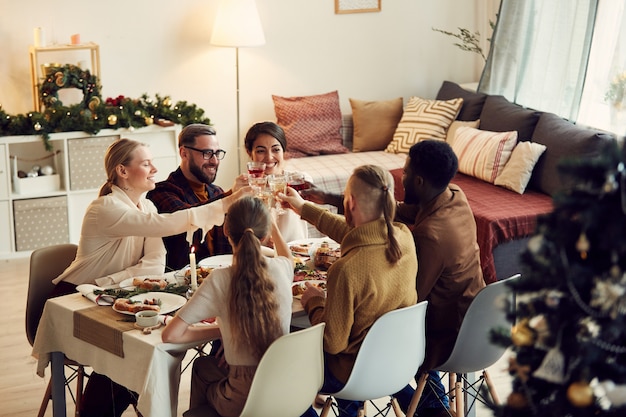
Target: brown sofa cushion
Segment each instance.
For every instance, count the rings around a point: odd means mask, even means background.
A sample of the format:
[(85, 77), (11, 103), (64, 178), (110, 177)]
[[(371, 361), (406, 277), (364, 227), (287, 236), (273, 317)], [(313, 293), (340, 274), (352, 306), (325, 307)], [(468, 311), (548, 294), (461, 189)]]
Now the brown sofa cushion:
[(570, 186), (567, 179), (560, 175), (557, 167), (560, 160), (566, 158), (586, 158), (598, 156), (605, 147), (615, 143), (615, 138), (610, 134), (596, 130), (580, 127), (552, 113), (543, 113), (540, 117), (532, 137), (532, 141), (547, 146), (546, 150), (537, 163), (534, 170), (528, 187), (552, 195), (556, 192)]
[(480, 116), (480, 130), (486, 130), (500, 132), (516, 130), (518, 133), (518, 141), (525, 141), (530, 140), (541, 113), (533, 110), (527, 109), (509, 101), (504, 96), (488, 96), (482, 109)]
[(391, 100), (371, 101), (366, 101), (350, 98), (349, 100), (351, 105), (353, 118), (353, 152), (360, 152), (384, 150), (392, 140), (398, 124), (401, 119), (403, 112), (403, 98), (399, 97)]
[(449, 81), (444, 81), (436, 97), (437, 100), (450, 100), (456, 98), (463, 98), (463, 105), (456, 119), (462, 121), (473, 121), (478, 119), (480, 115), (487, 96), (486, 94), (468, 91), (457, 84)]

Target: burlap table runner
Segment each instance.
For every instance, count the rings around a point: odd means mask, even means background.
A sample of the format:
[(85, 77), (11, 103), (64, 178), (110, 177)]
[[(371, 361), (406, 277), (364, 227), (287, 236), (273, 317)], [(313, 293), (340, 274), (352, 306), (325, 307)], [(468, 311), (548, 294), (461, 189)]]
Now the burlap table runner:
[(116, 312), (109, 306), (95, 306), (89, 308), (75, 311), (73, 315), (74, 326), (73, 331), (74, 336), (82, 340), (101, 348), (118, 356), (124, 357), (122, 333), (129, 330), (134, 329), (134, 321), (125, 321), (125, 319), (133, 319), (132, 316), (122, 315)]

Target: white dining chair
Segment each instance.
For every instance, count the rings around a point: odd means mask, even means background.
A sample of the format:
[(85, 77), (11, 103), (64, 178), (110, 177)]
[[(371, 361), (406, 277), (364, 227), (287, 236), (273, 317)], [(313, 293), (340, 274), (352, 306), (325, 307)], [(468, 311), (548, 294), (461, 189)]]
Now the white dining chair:
[[(416, 374), (424, 359), (425, 353), (425, 320), (428, 301), (424, 301), (414, 305), (390, 311), (377, 319), (368, 332), (360, 348), (352, 371), (343, 389), (335, 393), (324, 393), (329, 395), (326, 400), (320, 416), (327, 416), (334, 404), (333, 398), (357, 401), (367, 401), (390, 396), (405, 387)], [(392, 397), (386, 408), (393, 408), (395, 416), (403, 416), (396, 399)], [(379, 410), (379, 414), (386, 415), (386, 410)]]
[[(284, 335), (273, 342), (262, 357), (254, 376), (249, 394), (240, 417), (293, 417), (301, 415), (310, 407), (323, 382), (323, 335), (325, 323), (321, 323), (311, 327)], [(209, 407), (200, 407), (184, 412), (184, 417), (201, 417), (209, 415), (215, 415)]]
[[(450, 415), (457, 417), (463, 417), (471, 410), (476, 401), (498, 403), (499, 401), (495, 388), (486, 369), (498, 361), (506, 351), (506, 347), (491, 342), (490, 334), (492, 330), (501, 329), (510, 329), (512, 325), (507, 318), (507, 306), (514, 306), (514, 293), (511, 286), (521, 278), (520, 273), (506, 279), (488, 285), (481, 290), (472, 301), (463, 320), (452, 352), (446, 361), (435, 370), (449, 374), (449, 396), (454, 400), (450, 402)], [(407, 411), (407, 416), (413, 416), (428, 381), (428, 373), (422, 373), (418, 378), (417, 387)], [(471, 381), (467, 374), (481, 372), (479, 378), (475, 381)], [(482, 392), (483, 384), (487, 386), (487, 391), (491, 398), (484, 398)], [(471, 401), (466, 401), (466, 396)]]

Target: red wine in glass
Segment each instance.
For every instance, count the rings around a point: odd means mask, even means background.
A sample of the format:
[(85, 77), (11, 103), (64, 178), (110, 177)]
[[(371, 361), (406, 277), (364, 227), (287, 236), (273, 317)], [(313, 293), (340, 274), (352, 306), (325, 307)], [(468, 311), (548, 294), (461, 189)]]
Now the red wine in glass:
[(309, 188), (309, 184), (306, 181), (303, 174), (299, 173), (290, 173), (288, 177), (288, 186), (299, 192), (305, 190)]
[(296, 180), (298, 181), (290, 182), (289, 181), (288, 186), (299, 192), (305, 190), (309, 188), (308, 184), (303, 180)]
[(262, 168), (258, 168), (254, 167), (256, 168), (249, 168), (248, 170), (248, 174), (253, 177), (258, 178), (263, 177), (264, 173), (264, 169)]

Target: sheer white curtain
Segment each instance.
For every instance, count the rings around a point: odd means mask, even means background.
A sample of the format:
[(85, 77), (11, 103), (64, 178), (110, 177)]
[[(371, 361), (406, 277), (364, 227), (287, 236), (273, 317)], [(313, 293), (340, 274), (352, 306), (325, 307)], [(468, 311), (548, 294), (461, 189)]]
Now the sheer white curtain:
[(598, 0), (502, 0), (489, 54), (479, 85), (479, 92), (504, 95), (509, 100), (530, 108), (551, 112), (574, 121), (577, 117), (589, 53)]
[[(613, 103), (605, 98), (611, 84), (619, 77), (626, 77), (626, 7), (624, 0), (600, 0), (599, 3), (591, 51), (587, 68), (587, 74), (578, 119), (578, 123), (611, 131), (623, 136), (626, 132), (626, 101), (619, 103)], [(626, 78), (622, 83), (626, 84)]]

